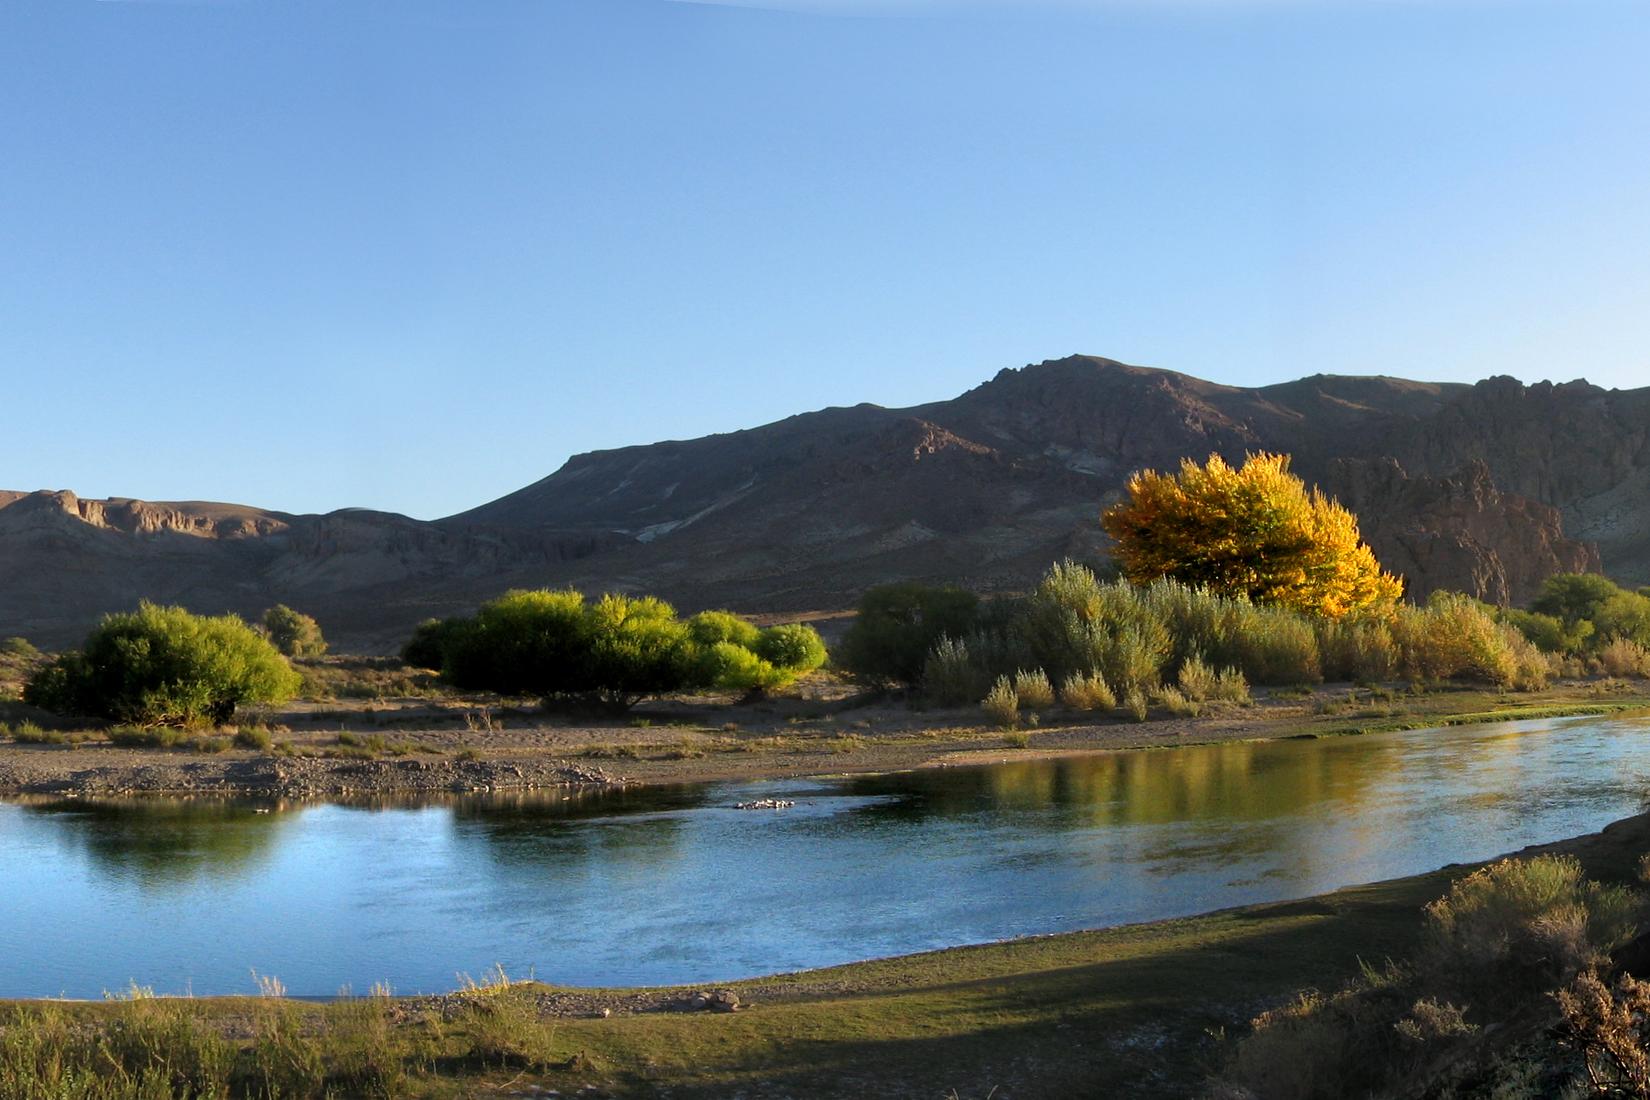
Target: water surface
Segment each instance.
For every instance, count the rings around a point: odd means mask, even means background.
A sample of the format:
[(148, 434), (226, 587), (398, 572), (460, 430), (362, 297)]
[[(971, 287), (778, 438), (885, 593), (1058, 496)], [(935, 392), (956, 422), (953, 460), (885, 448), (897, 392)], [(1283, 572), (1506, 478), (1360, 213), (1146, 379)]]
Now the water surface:
[[(656, 788), (593, 796), (493, 796), (375, 807), (210, 801), (0, 803), (0, 996), (94, 996), (135, 982), (165, 992), (252, 992), (251, 971), (278, 976), (294, 994), (323, 995), (387, 980), (397, 992), (442, 991), (493, 966), (567, 985), (630, 985), (712, 981), (1008, 937), (1164, 918), (1400, 876), (1594, 830), (1637, 809), (1650, 780), (1650, 723), (1592, 718), (1314, 740), (1228, 744), (850, 778)], [(732, 804), (764, 796), (795, 800), (792, 810), (739, 811)]]

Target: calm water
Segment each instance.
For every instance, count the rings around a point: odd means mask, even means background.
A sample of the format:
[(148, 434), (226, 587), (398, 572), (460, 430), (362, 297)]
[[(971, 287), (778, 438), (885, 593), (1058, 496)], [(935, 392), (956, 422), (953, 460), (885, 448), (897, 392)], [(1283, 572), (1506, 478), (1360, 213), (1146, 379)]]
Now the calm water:
[[(481, 798), (382, 808), (242, 802), (0, 803), (0, 996), (95, 995), (135, 982), (168, 992), (251, 992), (251, 970), (280, 977), (292, 993), (322, 995), (387, 979), (397, 992), (443, 990), (498, 963), (512, 973), (566, 984), (621, 985), (711, 981), (979, 941), (1167, 917), (1418, 872), (1593, 830), (1636, 809), (1650, 782), (1650, 726), (1642, 720), (1580, 719), (1324, 740), (1226, 745), (870, 777), (673, 788), (569, 800), (552, 797)], [(733, 803), (761, 796), (797, 800), (789, 811), (737, 811)]]

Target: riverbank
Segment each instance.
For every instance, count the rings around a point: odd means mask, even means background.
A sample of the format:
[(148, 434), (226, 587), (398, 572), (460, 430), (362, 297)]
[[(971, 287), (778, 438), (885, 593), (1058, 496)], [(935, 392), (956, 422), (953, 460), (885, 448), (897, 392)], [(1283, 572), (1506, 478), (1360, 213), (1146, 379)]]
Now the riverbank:
[[(287, 1058), (286, 1069), (346, 1087), (407, 1097), (584, 1096), (819, 1100), (853, 1097), (991, 1100), (1072, 1095), (1166, 1097), (1193, 1096), (1224, 1055), (1223, 1034), (1237, 1034), (1252, 1016), (1305, 988), (1334, 989), (1367, 962), (1407, 954), (1421, 931), (1421, 908), (1472, 867), (1458, 866), (1296, 901), (1243, 907), (1185, 919), (951, 949), (698, 989), (560, 989), (529, 982), (494, 982), (442, 997), (379, 997), (320, 1004), (267, 997), (0, 1004), (0, 1041), (77, 1043), (119, 1026), (124, 1042), (187, 1043), (248, 1074), (269, 1070), (258, 1059)], [(1636, 816), (1596, 833), (1522, 851), (1574, 854), (1593, 878), (1632, 882), (1639, 857), (1650, 848), (1650, 816)]]
[[(920, 710), (896, 701), (856, 698), (840, 685), (806, 696), (733, 705), (674, 700), (643, 706), (621, 720), (600, 720), (464, 700), (417, 698), (311, 704), (249, 716), (246, 727), (193, 739), (192, 746), (146, 747), (114, 743), (106, 730), (41, 727), (0, 743), (0, 797), (31, 795), (107, 797), (137, 794), (236, 794), (291, 798), (577, 788), (747, 780), (894, 771), (1051, 755), (1280, 738), (1332, 736), (1469, 723), (1650, 711), (1650, 685), (1642, 681), (1582, 681), (1528, 694), (1452, 688), (1413, 692), (1336, 685), (1258, 692), (1252, 705), (1223, 707), (1195, 717), (1156, 714), (1144, 722), (1051, 712), (1040, 724), (1009, 733), (983, 725), (978, 709)], [(14, 731), (32, 719), (12, 717)]]

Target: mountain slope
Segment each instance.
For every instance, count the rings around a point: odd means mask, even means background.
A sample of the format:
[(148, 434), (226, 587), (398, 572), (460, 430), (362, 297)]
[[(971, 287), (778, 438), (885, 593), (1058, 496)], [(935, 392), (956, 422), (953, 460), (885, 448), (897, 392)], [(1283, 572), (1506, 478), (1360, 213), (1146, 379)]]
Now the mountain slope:
[(578, 455), (549, 477), (479, 508), (431, 524), (368, 510), (307, 517), (228, 505), (79, 500), (69, 493), (0, 494), (0, 635), (23, 632), (51, 644), (73, 639), (100, 613), (146, 597), (253, 614), (279, 599), (317, 614), (331, 635), (352, 647), (388, 649), (421, 617), (462, 610), (512, 584), (649, 589), (689, 606), (721, 604), (754, 611), (846, 606), (868, 585), (892, 579), (950, 580), (996, 589), (1024, 586), (1055, 557), (1099, 558), (1105, 551), (1097, 517), (1133, 470), (1261, 449), (1293, 454), (1297, 471), (1353, 506), (1381, 560), (1406, 576), (1414, 593), (1455, 586), (1500, 602), (1522, 600), (1552, 571), (1601, 567), (1627, 580), (1650, 581), (1650, 390), (1606, 391), (1582, 383), (1524, 386), (1507, 378), (1466, 385), (1322, 376), (1261, 388), (1239, 388), (1077, 355), (1000, 374), (957, 398), (901, 410), (862, 405), (803, 414), (747, 431)]

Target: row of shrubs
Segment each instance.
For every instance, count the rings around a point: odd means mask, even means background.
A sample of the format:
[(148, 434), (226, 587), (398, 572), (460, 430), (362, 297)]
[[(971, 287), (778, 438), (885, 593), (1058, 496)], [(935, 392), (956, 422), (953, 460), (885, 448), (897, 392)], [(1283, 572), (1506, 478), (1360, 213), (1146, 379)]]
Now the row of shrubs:
[[(625, 707), (646, 696), (698, 689), (755, 692), (781, 687), (825, 663), (826, 647), (812, 627), (791, 624), (761, 629), (728, 612), (705, 612), (682, 621), (667, 603), (653, 598), (610, 595), (589, 603), (577, 592), (516, 591), (485, 604), (474, 617), (429, 623), (419, 628), (404, 654), (410, 664), (439, 668), (444, 679), (461, 688), (551, 698), (589, 698)], [(304, 681), (281, 650), (318, 656), (326, 647), (312, 619), (284, 608), (272, 609), (261, 631), (234, 615), (200, 616), (181, 608), (142, 603), (135, 612), (107, 615), (80, 648), (38, 665), (23, 688), (24, 701), (55, 713), (102, 719), (125, 726), (153, 729), (222, 725), (243, 705), (284, 702), (298, 693)]]
[[(1013, 676), (1000, 675), (980, 703), (987, 716), (1003, 728), (1015, 728), (1023, 710), (1036, 715), (1058, 703), (1070, 710), (1082, 712), (1103, 712), (1121, 708), (1137, 721), (1145, 721), (1153, 704), (1174, 715), (1195, 716), (1210, 704), (1247, 705), (1251, 700), (1248, 682), (1241, 670), (1229, 667), (1218, 671), (1195, 655), (1180, 666), (1173, 684), (1161, 684), (1149, 690), (1141, 686), (1128, 688), (1121, 699), (1100, 671), (1072, 672), (1062, 680), (1057, 691), (1044, 671), (1019, 669)], [(959, 643), (944, 637), (931, 658), (928, 672), (930, 686), (954, 674), (954, 682), (971, 682), (974, 674), (967, 666), (967, 658)]]
[[(1274, 685), (1321, 681), (1470, 680), (1518, 690), (1540, 689), (1554, 673), (1650, 677), (1650, 598), (1590, 574), (1551, 578), (1530, 611), (1496, 611), (1461, 594), (1436, 593), (1424, 606), (1405, 605), (1361, 618), (1332, 619), (1163, 580), (1139, 587), (1122, 580), (1103, 581), (1082, 564), (1055, 564), (1031, 595), (985, 601), (962, 589), (905, 584), (871, 589), (836, 655), (840, 669), (863, 680), (919, 687), (935, 704), (956, 705), (986, 701), (995, 718), (1039, 707), (1045, 694), (1077, 710), (1124, 709), (1141, 716), (1149, 699), (1182, 713), (1218, 696), (1197, 686), (1202, 674), (1227, 678), (1226, 695), (1246, 694), (1249, 683)], [(551, 699), (584, 698), (624, 708), (647, 696), (699, 690), (758, 692), (780, 688), (826, 662), (826, 648), (813, 628), (794, 624), (761, 629), (728, 612), (708, 611), (683, 619), (661, 599), (610, 594), (589, 602), (577, 590), (508, 592), (471, 616), (424, 622), (401, 652), (407, 665), (435, 670), (453, 687)], [(232, 616), (206, 617), (144, 603), (135, 613), (108, 616), (79, 651), (64, 654), (35, 672), (24, 689), (25, 700), (50, 710), (148, 726), (225, 722), (241, 704), (290, 699), (302, 682), (281, 655), (314, 658), (327, 648), (315, 620), (281, 605), (270, 609), (257, 629)], [(12, 662), (38, 662), (39, 654), (17, 652)]]
[(1099, 698), (1127, 699), (1174, 687), (1183, 673), (1240, 676), (1248, 683), (1280, 685), (1320, 681), (1473, 680), (1519, 690), (1538, 690), (1549, 681), (1549, 662), (1519, 631), (1497, 621), (1488, 608), (1464, 595), (1439, 593), (1422, 606), (1400, 605), (1387, 616), (1336, 620), (1219, 595), (1169, 580), (1138, 587), (1123, 581), (1101, 581), (1084, 565), (1067, 562), (1055, 565), (1029, 596), (984, 601), (960, 590), (907, 585), (889, 586), (869, 593), (837, 654), (838, 665), (858, 677), (919, 687), (935, 704), (952, 705), (975, 701), (1029, 670), (1082, 696), (1081, 684), (1099, 685)]
[(474, 616), (430, 621), (420, 626), (401, 654), (408, 664), (440, 670), (443, 679), (460, 688), (546, 698), (586, 698), (625, 708), (644, 697), (693, 690), (760, 692), (780, 688), (824, 664), (828, 652), (815, 629), (791, 623), (762, 629), (727, 611), (706, 611), (682, 620), (671, 605), (656, 598), (609, 594), (590, 602), (578, 591), (517, 590), (484, 604)]

